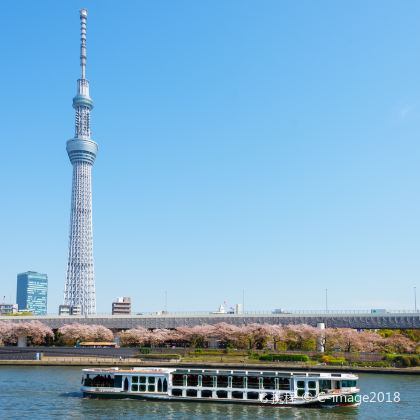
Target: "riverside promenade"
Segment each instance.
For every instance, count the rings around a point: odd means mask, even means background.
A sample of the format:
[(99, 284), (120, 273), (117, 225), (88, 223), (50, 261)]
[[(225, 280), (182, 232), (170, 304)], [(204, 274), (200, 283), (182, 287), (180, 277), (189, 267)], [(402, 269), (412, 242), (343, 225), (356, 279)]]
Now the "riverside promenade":
[(117, 358), (91, 357), (44, 357), (40, 360), (0, 360), (0, 366), (19, 366), (62, 366), (89, 367), (100, 366), (126, 368), (135, 367), (149, 367), (196, 368), (207, 368), (260, 370), (261, 371), (267, 370), (302, 371), (339, 372), (366, 373), (393, 374), (399, 374), (420, 375), (420, 367), (397, 368), (395, 367), (367, 367), (341, 366), (311, 365), (307, 365), (303, 363), (248, 363), (227, 363), (219, 362), (215, 363), (207, 362), (203, 363), (191, 362), (180, 362), (179, 360), (167, 361), (142, 361), (141, 358), (129, 358), (121, 360)]

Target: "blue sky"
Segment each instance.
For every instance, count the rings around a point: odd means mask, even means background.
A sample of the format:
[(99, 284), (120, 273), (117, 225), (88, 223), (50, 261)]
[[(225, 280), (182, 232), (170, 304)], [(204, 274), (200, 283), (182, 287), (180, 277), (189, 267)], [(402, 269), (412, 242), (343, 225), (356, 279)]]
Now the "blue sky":
[(2, 53), (2, 122), (0, 175), (2, 189), (0, 254), (1, 260), (0, 296), (15, 300), (16, 273), (32, 269), (49, 274), (49, 312), (54, 313), (62, 300), (66, 267), (70, 210), (71, 170), (64, 143), (74, 134), (74, 114), (71, 103), (79, 73), (79, 8), (88, 7), (88, 77), (95, 106), (92, 116), (93, 136), (100, 148), (94, 171), (94, 247), (98, 312), (108, 312), (115, 296), (131, 295), (135, 311), (163, 310), (166, 290), (169, 310), (213, 310), (222, 302), (241, 303), (244, 288), (246, 310), (270, 310), (275, 308), (316, 309), (324, 307), (324, 289), (328, 288), (329, 308), (413, 308), (413, 289), (420, 275), (420, 3), (413, 1), (192, 1), (26, 1), (4, 2), (0, 41)]

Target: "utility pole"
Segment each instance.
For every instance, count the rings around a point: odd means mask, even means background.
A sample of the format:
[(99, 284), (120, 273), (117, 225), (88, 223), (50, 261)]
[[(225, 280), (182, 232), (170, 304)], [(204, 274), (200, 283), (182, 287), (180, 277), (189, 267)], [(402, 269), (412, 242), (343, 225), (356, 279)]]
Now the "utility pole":
[(326, 287), (325, 292), (325, 305), (326, 313), (328, 313), (328, 290)]

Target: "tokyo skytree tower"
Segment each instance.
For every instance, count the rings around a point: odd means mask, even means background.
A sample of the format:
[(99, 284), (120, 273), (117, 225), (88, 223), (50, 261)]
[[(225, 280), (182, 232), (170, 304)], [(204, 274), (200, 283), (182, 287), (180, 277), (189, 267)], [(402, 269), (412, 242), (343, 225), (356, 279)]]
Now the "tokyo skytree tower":
[(77, 92), (73, 100), (73, 107), (75, 111), (75, 133), (74, 138), (68, 140), (66, 148), (73, 170), (69, 243), (69, 254), (64, 295), (64, 305), (68, 305), (77, 313), (84, 315), (94, 314), (96, 310), (96, 303), (94, 273), (92, 220), (92, 167), (96, 157), (98, 146), (91, 138), (90, 119), (90, 113), (93, 107), (93, 102), (89, 94), (89, 83), (86, 79), (86, 35), (87, 9), (80, 10), (81, 30), (80, 62), (81, 70), (81, 76), (77, 83)]

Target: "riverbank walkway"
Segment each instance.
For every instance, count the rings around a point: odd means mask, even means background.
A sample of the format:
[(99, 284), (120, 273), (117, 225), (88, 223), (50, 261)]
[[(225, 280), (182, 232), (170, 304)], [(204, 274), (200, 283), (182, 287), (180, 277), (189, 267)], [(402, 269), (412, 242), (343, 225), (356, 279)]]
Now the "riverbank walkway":
[(246, 363), (242, 364), (232, 363), (200, 363), (173, 361), (143, 361), (138, 358), (126, 358), (122, 360), (118, 358), (92, 357), (44, 357), (40, 360), (0, 360), (0, 366), (71, 366), (88, 367), (97, 366), (120, 367), (166, 367), (207, 368), (259, 370), (311, 371), (336, 372), (343, 372), (393, 374), (411, 374), (420, 375), (420, 367), (397, 368), (393, 367), (370, 367), (336, 366), (314, 365), (309, 366), (302, 363)]

